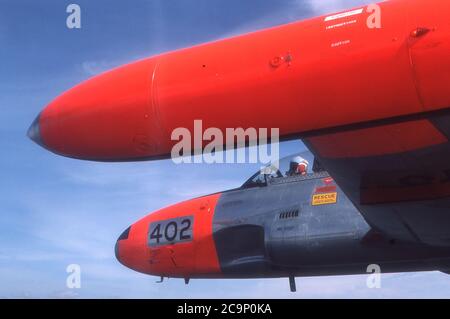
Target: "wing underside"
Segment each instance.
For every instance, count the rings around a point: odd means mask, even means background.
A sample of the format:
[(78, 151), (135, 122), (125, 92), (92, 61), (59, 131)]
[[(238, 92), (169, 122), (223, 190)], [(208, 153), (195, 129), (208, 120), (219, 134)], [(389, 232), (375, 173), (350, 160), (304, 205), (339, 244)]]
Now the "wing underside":
[(369, 223), (376, 229), (394, 238), (425, 243), (432, 245), (446, 246), (450, 244), (450, 113), (434, 113), (426, 116), (374, 124), (328, 133), (304, 139), (306, 145), (336, 181)]

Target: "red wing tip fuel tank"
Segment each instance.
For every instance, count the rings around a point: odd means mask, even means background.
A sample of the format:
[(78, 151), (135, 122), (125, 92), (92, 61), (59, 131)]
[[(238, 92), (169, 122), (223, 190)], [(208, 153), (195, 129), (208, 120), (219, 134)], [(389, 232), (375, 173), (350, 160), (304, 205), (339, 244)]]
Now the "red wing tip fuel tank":
[(332, 14), (147, 58), (115, 69), (87, 80), (59, 96), (43, 110), (29, 132), (32, 139), (57, 154), (75, 158), (99, 161), (126, 161), (168, 158), (175, 141), (171, 141), (171, 133), (178, 127), (192, 129), (194, 120), (201, 119), (205, 127), (219, 128), (224, 132), (226, 128), (279, 128), (281, 138), (313, 136), (331, 129), (343, 129), (359, 124), (419, 115), (450, 108), (450, 62), (448, 58), (450, 45), (450, 2), (438, 0), (392, 0), (375, 5), (363, 6), (337, 14)]
[[(196, 278), (241, 278), (290, 277), (291, 290), (295, 290), (294, 276), (310, 276), (366, 273), (368, 265), (376, 264), (385, 272), (437, 270), (448, 273), (450, 269), (450, 70), (450, 0), (391, 0), (323, 16), (147, 58), (115, 69), (85, 81), (59, 96), (42, 111), (30, 127), (28, 135), (34, 142), (55, 153), (72, 158), (99, 161), (131, 161), (169, 158), (175, 142), (171, 137), (175, 129), (183, 128), (193, 132), (195, 120), (202, 120), (204, 128), (216, 128), (223, 132), (230, 128), (279, 128), (280, 139), (301, 138), (314, 157), (306, 155), (311, 166), (307, 174), (289, 175), (282, 169), (274, 176), (256, 174), (240, 188), (187, 201), (158, 211), (130, 226), (118, 239), (115, 250), (117, 258), (123, 265), (140, 272), (163, 277)], [(190, 151), (199, 151), (206, 146), (199, 143)]]

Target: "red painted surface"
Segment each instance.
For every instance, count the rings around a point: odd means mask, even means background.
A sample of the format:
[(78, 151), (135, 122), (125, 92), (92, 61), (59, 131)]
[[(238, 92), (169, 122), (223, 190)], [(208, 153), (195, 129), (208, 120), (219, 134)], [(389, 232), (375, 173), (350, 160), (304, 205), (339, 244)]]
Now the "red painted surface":
[(450, 74), (450, 1), (412, 1), (408, 8), (408, 15), (409, 23), (420, 28), (425, 28), (430, 31), (419, 38), (410, 38), (411, 58), (420, 97), (426, 109), (431, 110), (446, 108), (450, 107), (450, 96), (449, 92)]
[(435, 200), (441, 198), (445, 198), (450, 196), (450, 183), (448, 177), (444, 175), (428, 172), (428, 174), (420, 171), (416, 173), (412, 172), (408, 174), (404, 172), (380, 172), (375, 171), (368, 172), (363, 176), (360, 193), (360, 202), (364, 205), (372, 205), (390, 203), (396, 203), (404, 201), (408, 201)]
[[(119, 259), (125, 265), (137, 271), (149, 274), (168, 277), (184, 277), (191, 278), (197, 276), (219, 276), (221, 272), (214, 241), (212, 235), (213, 228), (212, 223), (216, 204), (221, 194), (216, 194), (183, 202), (160, 210), (147, 216), (131, 226), (128, 239), (119, 241)], [(148, 245), (148, 234), (150, 223), (185, 216), (194, 216), (193, 231), (193, 241), (177, 243), (171, 245), (153, 246)]]
[(417, 120), (408, 122), (379, 126), (371, 128), (361, 129), (310, 138), (308, 140), (313, 146), (320, 156), (327, 158), (350, 158), (376, 156), (401, 153), (448, 142), (448, 140), (432, 123), (427, 120)]
[[(434, 0), (393, 0), (381, 3), (381, 29), (369, 29), (366, 22), (371, 14), (364, 6), (362, 13), (354, 16), (328, 21), (323, 17), (308, 20), (165, 54), (134, 63), (93, 78), (70, 90), (51, 103), (43, 112), (40, 120), (42, 140), (48, 148), (63, 155), (80, 158), (102, 160), (118, 160), (169, 155), (173, 143), (170, 137), (172, 130), (178, 127), (192, 128), (194, 119), (203, 119), (203, 127), (232, 128), (279, 128), (282, 136), (305, 133), (316, 130), (450, 107), (450, 63), (449, 59), (450, 1)], [(420, 27), (431, 31), (417, 38), (411, 34)]]
[(363, 189), (361, 191), (360, 202), (364, 205), (371, 205), (391, 203), (396, 203), (406, 201), (435, 200), (441, 198), (446, 198), (450, 196), (450, 183), (434, 183), (434, 184), (418, 186), (405, 186), (397, 188), (385, 188)]
[(119, 157), (131, 157), (151, 151), (155, 151), (160, 139), (160, 130), (150, 107), (151, 95), (152, 72), (154, 65), (154, 61), (149, 59), (116, 69), (86, 81), (66, 92), (56, 99), (45, 108), (41, 115), (40, 124), (42, 138), (45, 144), (57, 153), (78, 157), (110, 158)]
[(314, 194), (319, 193), (324, 193), (335, 192), (337, 191), (337, 187), (335, 186), (325, 186), (321, 187), (317, 187), (314, 192)]

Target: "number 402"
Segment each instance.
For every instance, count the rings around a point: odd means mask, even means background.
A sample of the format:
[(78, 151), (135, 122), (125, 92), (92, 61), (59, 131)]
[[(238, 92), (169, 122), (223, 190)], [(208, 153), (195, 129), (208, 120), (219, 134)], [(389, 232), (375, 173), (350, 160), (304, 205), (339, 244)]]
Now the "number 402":
[(156, 244), (160, 244), (162, 240), (164, 242), (186, 241), (191, 239), (192, 237), (190, 229), (192, 224), (191, 219), (186, 218), (181, 220), (173, 220), (163, 225), (161, 223), (153, 224), (154, 228), (151, 232), (150, 237), (150, 241), (156, 241)]

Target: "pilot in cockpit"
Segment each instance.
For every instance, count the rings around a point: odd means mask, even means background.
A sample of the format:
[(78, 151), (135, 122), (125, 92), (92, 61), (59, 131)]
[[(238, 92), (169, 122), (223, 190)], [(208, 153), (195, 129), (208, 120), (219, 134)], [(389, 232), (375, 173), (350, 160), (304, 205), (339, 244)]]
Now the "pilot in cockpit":
[(290, 163), (289, 170), (286, 174), (288, 176), (306, 175), (307, 174), (309, 162), (305, 159), (300, 156), (297, 156), (292, 159)]

